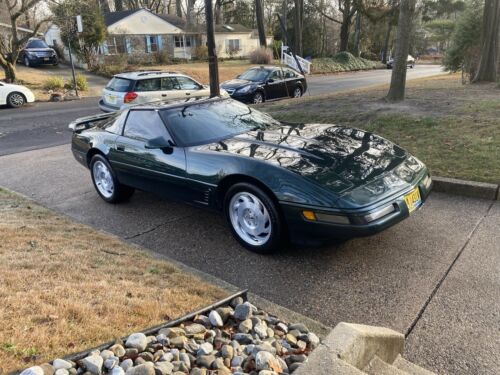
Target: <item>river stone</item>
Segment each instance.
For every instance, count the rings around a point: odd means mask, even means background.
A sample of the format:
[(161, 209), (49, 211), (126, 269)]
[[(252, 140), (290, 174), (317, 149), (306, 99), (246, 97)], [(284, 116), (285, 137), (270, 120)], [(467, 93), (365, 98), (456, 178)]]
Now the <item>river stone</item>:
[(191, 367), (191, 360), (190, 356), (186, 353), (180, 353), (179, 359), (185, 364), (188, 369), (192, 368)]
[(307, 340), (310, 344), (313, 349), (317, 347), (319, 345), (320, 341), (320, 340), (317, 335), (311, 332), (307, 334)]
[(138, 350), (140, 352), (144, 351), (146, 348), (148, 343), (147, 338), (143, 333), (133, 333), (128, 337), (126, 341), (125, 346), (129, 348), (134, 348)]
[(296, 324), (292, 324), (288, 327), (290, 331), (293, 330), (297, 330), (301, 332), (302, 333), (309, 333), (309, 330), (304, 324), (300, 323), (294, 323)]
[(307, 360), (307, 356), (303, 354), (292, 354), (289, 358), (292, 363), (299, 362), (301, 363), (306, 361)]
[(202, 356), (211, 354), (213, 350), (213, 348), (212, 344), (206, 342), (202, 344), (201, 343), (199, 350), (198, 348), (197, 356)]
[(244, 333), (248, 333), (252, 330), (253, 326), (252, 321), (251, 319), (246, 319), (240, 323), (238, 328), (239, 332)]
[(277, 375), (279, 374), (273, 371), (267, 370), (262, 370), (257, 374), (260, 375)]
[(22, 371), (20, 375), (44, 375), (44, 371), (43, 370), (40, 366), (35, 366), (31, 367)]
[(220, 307), (216, 309), (217, 312), (221, 317), (225, 324), (233, 312), (233, 309), (230, 307)]
[(63, 369), (69, 369), (73, 367), (73, 364), (65, 360), (61, 359), (55, 359), (53, 362), (52, 367), (53, 365), (54, 370)]
[(197, 315), (193, 321), (194, 323), (201, 324), (206, 327), (210, 327), (211, 323), (210, 324), (210, 319), (205, 315)]
[(275, 328), (285, 333), (288, 333), (288, 329), (287, 325), (282, 322), (278, 322), (280, 323), (276, 324)]
[(198, 368), (194, 368), (190, 371), (189, 375), (206, 375), (207, 373), (206, 369)]
[(289, 372), (291, 373), (297, 370), (302, 364), (303, 363), (297, 362), (296, 363), (292, 363), (289, 367)]
[(270, 353), (274, 355), (275, 353), (276, 355), (276, 350), (271, 344), (267, 343), (261, 343), (263, 344), (255, 345), (254, 347), (252, 351), (252, 352), (254, 355), (255, 356), (258, 352), (265, 351)]
[(108, 369), (109, 370), (113, 369), (114, 367), (118, 365), (119, 361), (118, 358), (114, 357), (107, 358), (104, 362), (104, 367)]
[(102, 373), (103, 360), (101, 356), (99, 355), (95, 355), (95, 354), (87, 357), (82, 360), (82, 363), (86, 370), (90, 372), (95, 375), (101, 375)]
[(250, 318), (252, 315), (252, 308), (250, 304), (244, 303), (243, 304), (237, 305), (235, 308), (234, 312), (234, 316), (237, 320), (243, 321)]
[(109, 348), (110, 351), (114, 353), (115, 356), (119, 358), (124, 356), (125, 354), (125, 349), (122, 345), (118, 344), (115, 344)]
[(262, 339), (264, 339), (268, 337), (267, 330), (267, 326), (265, 322), (261, 321), (254, 326), (254, 332)]
[(216, 358), (212, 365), (211, 364), (212, 369), (216, 370), (225, 369), (226, 367), (222, 358)]
[(250, 334), (240, 333), (236, 333), (234, 336), (234, 340), (235, 340), (240, 344), (247, 345), (252, 343), (253, 341), (253, 339), (251, 335)]
[(120, 366), (125, 372), (130, 368), (133, 367), (133, 363), (132, 359), (127, 359), (121, 362)]
[(199, 367), (200, 366), (207, 368), (210, 368), (211, 364), (215, 361), (215, 356), (211, 355), (203, 355), (205, 356), (201, 356), (196, 359), (196, 363)]
[(51, 365), (49, 363), (45, 363), (38, 366), (43, 369), (44, 373), (44, 375), (53, 375), (55, 372), (55, 368)]
[(185, 335), (185, 332), (183, 328), (177, 327), (173, 327), (169, 328), (160, 329), (159, 334), (163, 334), (168, 338), (170, 339), (174, 337), (183, 336)]
[(231, 361), (231, 367), (240, 367), (242, 364), (244, 360), (244, 357), (242, 356), (234, 356)]
[(100, 356), (102, 357), (104, 361), (110, 357), (114, 356), (114, 353), (110, 350), (104, 350), (100, 352)]
[(172, 363), (168, 362), (159, 362), (154, 365), (155, 374), (158, 375), (169, 375), (173, 372), (174, 366)]
[(139, 353), (139, 357), (143, 359), (147, 362), (153, 362), (154, 360), (154, 355), (152, 353), (148, 352), (141, 352), (143, 353)]
[(69, 371), (67, 369), (61, 368), (55, 371), (55, 375), (69, 375)]
[(112, 375), (125, 375), (125, 372), (122, 367), (116, 366), (107, 374)]
[(206, 332), (206, 329), (204, 325), (196, 323), (195, 323), (188, 326), (186, 326), (184, 330), (185, 330), (186, 335), (190, 335), (203, 334)]
[(148, 361), (148, 363), (141, 364), (137, 366), (129, 368), (126, 372), (126, 375), (156, 375), (154, 367), (152, 363)]
[(177, 336), (179, 337), (175, 337), (170, 340), (170, 345), (176, 347), (174, 348), (182, 349), (187, 342), (188, 341), (187, 337), (183, 336)]
[(230, 306), (234, 308), (238, 305), (243, 304), (244, 302), (243, 298), (239, 296), (234, 298), (233, 298), (230, 303)]
[(297, 340), (296, 337), (290, 334), (287, 334), (286, 337), (286, 341), (291, 345), (295, 345), (297, 344)]
[(234, 348), (230, 345), (224, 345), (221, 349), (221, 351), (220, 351), (223, 358), (225, 358), (232, 359), (234, 355)]
[(266, 351), (261, 351), (256, 354), (255, 359), (255, 365), (257, 370), (276, 370), (277, 372), (281, 372), (282, 370), (280, 363), (277, 360), (274, 355)]
[(213, 310), (212, 310), (209, 315), (209, 319), (211, 324), (216, 327), (221, 327), (223, 326), (223, 322), (221, 317), (217, 311)]

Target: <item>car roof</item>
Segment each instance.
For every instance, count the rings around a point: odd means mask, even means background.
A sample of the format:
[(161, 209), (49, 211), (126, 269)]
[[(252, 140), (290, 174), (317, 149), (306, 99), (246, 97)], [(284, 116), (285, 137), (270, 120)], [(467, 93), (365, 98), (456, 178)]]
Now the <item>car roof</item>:
[(162, 100), (154, 101), (146, 103), (134, 105), (127, 108), (128, 109), (137, 110), (135, 109), (144, 110), (163, 110), (183, 107), (203, 104), (204, 103), (216, 101), (233, 100), (232, 98), (219, 96), (211, 98), (207, 96), (208, 97), (196, 97), (185, 99), (178, 99)]
[(182, 76), (187, 76), (183, 74), (175, 72), (170, 72), (158, 70), (146, 70), (144, 71), (137, 71), (131, 72), (121, 73), (114, 75), (114, 77), (127, 79), (132, 80), (139, 80), (143, 79), (159, 77)]

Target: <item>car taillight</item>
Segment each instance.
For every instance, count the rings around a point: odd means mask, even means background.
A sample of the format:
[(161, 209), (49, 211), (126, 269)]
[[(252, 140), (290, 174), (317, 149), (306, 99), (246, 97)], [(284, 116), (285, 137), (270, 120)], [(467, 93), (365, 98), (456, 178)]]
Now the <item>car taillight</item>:
[(136, 99), (138, 95), (134, 92), (127, 92), (124, 97), (124, 103), (129, 103)]

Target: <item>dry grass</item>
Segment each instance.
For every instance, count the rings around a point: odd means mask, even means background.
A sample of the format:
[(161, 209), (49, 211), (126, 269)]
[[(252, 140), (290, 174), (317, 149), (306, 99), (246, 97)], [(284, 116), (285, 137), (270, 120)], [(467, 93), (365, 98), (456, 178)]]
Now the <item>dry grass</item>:
[(215, 287), (180, 271), (166, 262), (154, 259), (149, 255), (109, 235), (99, 232), (81, 224), (77, 224), (29, 201), (0, 189), (0, 373), (10, 371), (88, 348), (142, 328), (152, 326), (186, 313), (223, 297), (227, 293)]
[(333, 123), (365, 129), (379, 134), (403, 146), (426, 163), (435, 175), (487, 182), (500, 183), (500, 103), (500, 89), (494, 84), (484, 84), (462, 85), (459, 74), (449, 74), (408, 81), (406, 99), (403, 103), (395, 104), (388, 103), (383, 99), (387, 92), (387, 85), (316, 97), (305, 97), (298, 100), (290, 100), (262, 105), (262, 109), (268, 112), (278, 119), (297, 122), (312, 122)]

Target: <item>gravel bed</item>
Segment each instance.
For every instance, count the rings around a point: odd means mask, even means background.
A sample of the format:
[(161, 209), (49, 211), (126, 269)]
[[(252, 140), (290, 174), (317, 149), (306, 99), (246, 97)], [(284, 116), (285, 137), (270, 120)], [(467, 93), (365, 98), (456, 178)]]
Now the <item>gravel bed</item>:
[(24, 370), (20, 375), (183, 375), (187, 374), (192, 375), (268, 375), (291, 374), (306, 361), (308, 355), (320, 342), (319, 338), (302, 323), (289, 324), (257, 308), (240, 297), (236, 297), (226, 306), (211, 310), (208, 315), (198, 315), (193, 319), (174, 327), (160, 329), (155, 335), (147, 336), (142, 333), (132, 333), (124, 341), (120, 340), (106, 349), (93, 351), (86, 357), (76, 362), (60, 359)]

